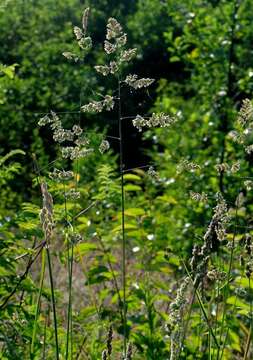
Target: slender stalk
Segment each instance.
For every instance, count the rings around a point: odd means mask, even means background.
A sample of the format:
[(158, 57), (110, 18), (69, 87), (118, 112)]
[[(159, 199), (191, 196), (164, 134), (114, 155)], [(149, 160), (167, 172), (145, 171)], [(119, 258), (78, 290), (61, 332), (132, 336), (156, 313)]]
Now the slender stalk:
[(55, 300), (54, 289), (53, 276), (51, 262), (50, 253), (48, 245), (46, 247), (47, 258), (48, 260), (48, 266), (50, 282), (51, 294), (52, 301), (53, 315), (54, 324), (55, 340), (55, 348), (56, 360), (59, 360), (59, 354), (58, 335), (57, 320), (56, 309)]
[(73, 244), (70, 244), (69, 239), (68, 237), (68, 273), (69, 289), (68, 287), (69, 293), (68, 311), (67, 324), (67, 337), (66, 350), (66, 354), (65, 359), (68, 360), (69, 348), (69, 341), (72, 345), (72, 328), (71, 324), (72, 320), (72, 288), (73, 268)]
[[(70, 262), (69, 243), (69, 239), (68, 234), (66, 234), (67, 242), (67, 250), (68, 258), (67, 256), (68, 270), (68, 280), (69, 300), (68, 305), (67, 322), (67, 326), (66, 345), (66, 350), (65, 359), (68, 360), (69, 346), (69, 337), (70, 323), (71, 305), (71, 301), (70, 297), (71, 293), (71, 288), (70, 283), (71, 285), (70, 266)], [(65, 220), (67, 224), (68, 222), (67, 204), (66, 197), (66, 186), (64, 182), (64, 202), (65, 216)]]
[(209, 330), (208, 335), (208, 359), (211, 360), (212, 360), (211, 347), (211, 335)]
[(123, 138), (121, 114), (121, 85), (120, 78), (118, 78), (118, 126), (119, 130), (120, 160), (120, 169), (121, 191), (121, 214), (122, 236), (122, 275), (123, 297), (123, 332), (124, 336), (123, 349), (123, 355), (126, 356), (127, 341), (126, 316), (127, 311), (126, 306), (126, 250), (125, 227), (125, 207), (124, 184), (124, 174), (123, 151)]
[[(250, 306), (250, 327), (246, 343), (246, 347), (244, 355), (243, 360), (246, 360), (249, 351), (250, 345), (252, 338), (252, 334), (253, 318), (253, 314), (252, 310), (253, 306), (252, 301), (251, 299)], [(249, 294), (251, 290), (251, 288), (250, 277), (249, 279)]]
[(45, 274), (45, 249), (43, 248), (42, 252), (41, 263), (41, 267), (40, 284), (39, 293), (36, 306), (36, 310), (34, 323), (32, 339), (30, 354), (31, 359), (33, 358), (34, 354), (34, 345), (36, 337), (37, 326), (40, 308), (42, 292)]
[(49, 316), (50, 311), (49, 306), (48, 306), (45, 322), (44, 328), (43, 341), (43, 348), (42, 355), (43, 353), (42, 358), (44, 360), (46, 360), (46, 346), (47, 330), (46, 332), (47, 328), (47, 327)]

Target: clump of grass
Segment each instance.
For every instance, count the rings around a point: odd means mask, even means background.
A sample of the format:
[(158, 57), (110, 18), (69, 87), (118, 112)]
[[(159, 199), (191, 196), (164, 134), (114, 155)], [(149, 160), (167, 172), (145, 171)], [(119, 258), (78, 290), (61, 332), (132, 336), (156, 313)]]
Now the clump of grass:
[[(122, 96), (122, 87), (128, 87), (136, 90), (145, 89), (154, 83), (154, 79), (148, 78), (139, 78), (138, 76), (127, 73), (127, 65), (137, 56), (137, 48), (127, 48), (127, 36), (119, 22), (113, 18), (109, 18), (106, 27), (106, 38), (104, 42), (104, 49), (107, 61), (104, 65), (98, 64), (93, 68), (99, 76), (105, 77), (110, 76), (114, 79), (115, 89), (105, 95), (97, 94), (97, 99), (92, 100), (87, 104), (80, 104), (80, 112), (96, 114), (105, 111), (114, 111), (117, 119), (118, 137), (114, 137), (114, 140), (118, 141), (119, 149), (119, 170), (121, 205), (121, 280), (122, 291), (119, 297), (122, 308), (123, 344), (123, 357), (130, 360), (132, 356), (132, 345), (127, 345), (128, 340), (127, 309), (127, 265), (125, 219), (125, 202), (124, 177), (125, 171), (123, 154), (124, 152), (124, 136), (122, 122), (130, 120), (133, 126), (141, 132), (143, 128), (164, 127), (170, 127), (176, 122), (176, 118), (164, 113), (154, 113), (150, 116), (130, 116), (122, 113), (122, 103), (124, 100)], [(50, 174), (50, 178), (59, 182), (63, 181), (65, 182), (72, 178), (77, 178), (79, 160), (98, 150), (90, 147), (91, 140), (89, 134), (81, 127), (80, 123), (73, 125), (71, 129), (65, 129), (57, 113), (52, 111), (40, 119), (39, 124), (41, 126), (49, 125), (53, 133), (53, 139), (60, 145), (60, 152), (63, 159), (69, 159), (75, 162), (76, 171), (55, 168), (53, 172)], [(68, 239), (68, 256), (69, 300), (67, 324), (66, 360), (69, 358), (69, 349), (71, 349), (72, 335), (72, 288), (73, 266), (73, 243), (70, 244)], [(84, 52), (84, 55), (91, 50), (93, 44), (91, 37), (87, 35), (89, 9), (86, 9), (83, 15), (82, 28), (75, 26), (73, 31), (76, 38), (78, 47)], [(67, 213), (67, 201), (70, 199), (76, 201), (80, 200), (81, 195), (78, 189), (78, 182), (76, 179), (74, 187), (68, 190), (64, 190), (65, 206), (65, 219), (69, 227), (75, 229), (75, 218), (70, 219)], [(104, 135), (98, 148), (101, 154), (109, 150), (111, 144)], [(103, 351), (102, 358), (107, 358), (111, 356), (112, 348), (111, 350), (112, 332), (109, 332), (110, 336), (107, 342), (107, 350)], [(80, 56), (74, 53), (64, 52), (63, 54), (69, 61), (80, 62)], [(157, 178), (157, 174), (153, 168), (149, 168), (149, 172), (152, 176)], [(119, 290), (116, 291), (120, 294)]]

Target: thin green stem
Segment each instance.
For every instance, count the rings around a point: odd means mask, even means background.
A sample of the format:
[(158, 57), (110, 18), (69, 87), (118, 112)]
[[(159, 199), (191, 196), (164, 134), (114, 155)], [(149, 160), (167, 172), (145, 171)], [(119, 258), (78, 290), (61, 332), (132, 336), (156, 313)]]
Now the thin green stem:
[(56, 308), (55, 298), (54, 289), (53, 276), (51, 262), (50, 253), (48, 245), (46, 245), (46, 249), (48, 262), (48, 266), (50, 282), (51, 294), (52, 303), (53, 313), (54, 328), (55, 336), (55, 346), (56, 360), (59, 360), (59, 354), (58, 335), (57, 321)]
[[(66, 350), (65, 359), (68, 360), (69, 346), (69, 338), (70, 320), (70, 315), (71, 311), (70, 298), (68, 304), (67, 323), (67, 327), (66, 346)], [(70, 268), (69, 263), (70, 265), (69, 252), (69, 238), (67, 233), (66, 232), (67, 244), (67, 252), (68, 256), (67, 260), (68, 266), (68, 281), (69, 297), (70, 295), (71, 290), (70, 285), (71, 282), (70, 277)], [(67, 203), (66, 200), (66, 186), (64, 182), (64, 201), (65, 219), (66, 223), (68, 223)]]
[(46, 347), (47, 331), (47, 327), (49, 316), (50, 310), (48, 305), (48, 307), (46, 315), (44, 328), (43, 341), (43, 348), (42, 355), (43, 353), (42, 358), (44, 360), (46, 360)]
[(122, 123), (121, 116), (122, 118), (121, 109), (121, 87), (120, 78), (118, 78), (118, 125), (119, 129), (120, 157), (120, 169), (121, 191), (121, 214), (122, 236), (122, 275), (123, 297), (123, 330), (124, 336), (123, 351), (123, 355), (126, 356), (127, 340), (127, 321), (126, 316), (127, 312), (126, 303), (126, 250), (125, 227), (125, 207), (124, 184), (124, 174), (123, 151), (123, 138)]
[[(70, 244), (69, 239), (68, 237), (68, 268), (69, 288), (69, 297), (68, 308), (67, 327), (67, 338), (66, 351), (66, 355), (65, 359), (68, 360), (69, 348), (69, 341), (72, 345), (72, 288), (73, 268), (73, 244)], [(71, 352), (71, 358), (72, 356), (72, 350)]]
[(41, 299), (43, 286), (45, 274), (45, 263), (46, 265), (45, 258), (45, 251), (44, 247), (42, 251), (41, 262), (41, 267), (40, 284), (39, 293), (36, 306), (36, 310), (34, 323), (32, 339), (30, 354), (31, 359), (33, 358), (34, 354), (34, 343), (35, 345), (37, 326), (40, 308)]
[(209, 357), (208, 355), (209, 360), (213, 359), (212, 358), (211, 349), (211, 335), (209, 330), (208, 337), (208, 347)]
[[(253, 316), (252, 307), (253, 309), (252, 299), (250, 302), (250, 327), (246, 343), (246, 347), (244, 355), (243, 360), (246, 360), (249, 351), (250, 345), (252, 338), (252, 332), (253, 320)], [(250, 279), (249, 277), (249, 295), (251, 291), (251, 286)]]

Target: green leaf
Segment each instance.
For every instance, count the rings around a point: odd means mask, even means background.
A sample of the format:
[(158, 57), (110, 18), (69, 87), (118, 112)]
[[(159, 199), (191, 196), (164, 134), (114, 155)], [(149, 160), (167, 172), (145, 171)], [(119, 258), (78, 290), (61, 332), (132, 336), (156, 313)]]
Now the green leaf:
[[(131, 231), (136, 230), (138, 229), (136, 225), (127, 223), (126, 222), (124, 227), (126, 232), (127, 230), (128, 232)], [(122, 225), (119, 225), (115, 227), (112, 231), (114, 233), (122, 230)]]
[(137, 216), (141, 216), (145, 214), (145, 211), (141, 208), (130, 208), (125, 210), (125, 215), (130, 216), (136, 217)]
[(235, 306), (243, 309), (244, 310), (250, 311), (250, 307), (249, 305), (245, 303), (237, 297), (236, 296), (232, 296), (228, 298), (227, 301), (228, 304), (235, 305)]
[(85, 319), (96, 314), (96, 308), (93, 306), (87, 306), (86, 308), (82, 309), (81, 313), (81, 317), (84, 319)]
[(127, 191), (131, 192), (129, 191), (142, 191), (142, 188), (140, 186), (132, 184), (128, 184), (124, 186), (124, 189), (127, 193)]
[(101, 283), (101, 282), (109, 280), (112, 278), (112, 274), (108, 271), (107, 267), (102, 265), (100, 265), (90, 269), (87, 276), (87, 280), (85, 283), (85, 285), (89, 285)]
[(172, 56), (171, 58), (170, 56), (170, 61), (171, 63), (175, 62), (179, 62), (180, 60), (181, 59), (177, 56)]
[(19, 65), (18, 64), (14, 64), (9, 66), (7, 66), (0, 64), (0, 74), (1, 72), (3, 73), (9, 77), (11, 79), (13, 79), (15, 75), (15, 67)]
[(81, 243), (76, 245), (75, 244), (74, 250), (74, 254), (77, 255), (82, 256), (92, 251), (98, 250), (96, 244), (90, 243)]
[(15, 149), (17, 150), (13, 150), (11, 151), (3, 157), (0, 158), (0, 166), (5, 162), (11, 157), (18, 154), (23, 155), (25, 155), (25, 152), (19, 149)]
[(128, 173), (130, 174), (125, 174), (124, 176), (124, 180), (135, 181), (140, 181), (142, 180), (141, 177), (135, 174), (132, 174)]
[(12, 273), (10, 271), (5, 268), (1, 266), (0, 267), (0, 277), (4, 277), (9, 275)]

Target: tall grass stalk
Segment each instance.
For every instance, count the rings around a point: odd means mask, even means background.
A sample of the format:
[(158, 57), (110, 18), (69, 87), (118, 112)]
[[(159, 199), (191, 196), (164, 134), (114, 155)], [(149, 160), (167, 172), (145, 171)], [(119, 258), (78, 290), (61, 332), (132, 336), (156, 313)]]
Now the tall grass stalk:
[(50, 280), (51, 296), (51, 300), (53, 312), (54, 331), (55, 339), (55, 350), (56, 360), (60, 360), (59, 353), (58, 334), (57, 320), (56, 307), (55, 296), (54, 285), (52, 268), (51, 263), (51, 258), (49, 249), (48, 245), (46, 245), (46, 249), (48, 264), (49, 276)]
[(72, 358), (72, 350), (71, 352), (72, 346), (72, 288), (73, 268), (73, 245), (74, 244), (70, 243), (69, 236), (67, 238), (67, 245), (68, 251), (67, 249), (68, 257), (68, 287), (69, 297), (68, 304), (67, 325), (66, 346), (66, 354), (65, 359), (68, 360), (69, 356), (69, 346), (70, 348), (70, 358)]
[(122, 237), (122, 276), (123, 298), (123, 332), (124, 336), (123, 343), (123, 356), (126, 356), (127, 342), (127, 321), (126, 292), (126, 250), (125, 227), (125, 205), (124, 182), (124, 173), (123, 150), (123, 139), (122, 122), (121, 99), (121, 81), (119, 75), (118, 80), (118, 125), (119, 135), (120, 157), (120, 170), (121, 192), (121, 215)]
[(39, 292), (37, 301), (36, 306), (35, 317), (33, 329), (32, 341), (31, 345), (30, 354), (31, 359), (33, 359), (34, 353), (34, 346), (36, 338), (36, 334), (38, 325), (38, 319), (40, 311), (41, 299), (43, 287), (44, 279), (45, 275), (46, 259), (46, 255), (45, 248), (42, 249), (41, 262), (41, 272), (40, 277)]

